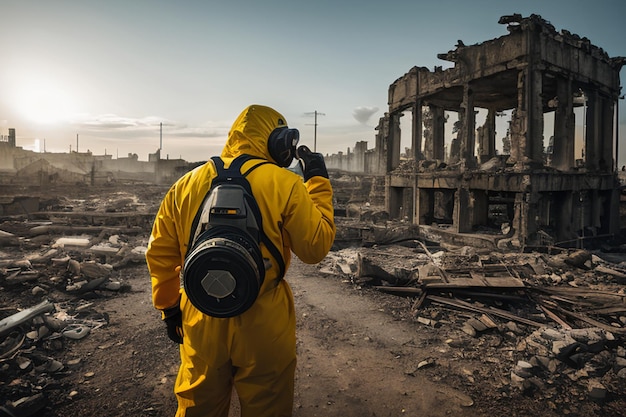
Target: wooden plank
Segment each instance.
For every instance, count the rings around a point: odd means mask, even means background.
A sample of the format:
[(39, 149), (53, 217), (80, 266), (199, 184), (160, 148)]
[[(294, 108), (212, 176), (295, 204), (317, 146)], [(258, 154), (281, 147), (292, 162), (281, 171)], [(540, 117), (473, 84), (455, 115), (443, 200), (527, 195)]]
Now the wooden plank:
[(595, 309), (586, 311), (586, 313), (590, 314), (601, 315), (610, 315), (612, 314), (626, 312), (626, 306), (616, 306), (614, 307), (608, 307)]
[(452, 278), (447, 282), (439, 282), (428, 280), (425, 284), (425, 288), (478, 288), (482, 287), (497, 288), (527, 288), (523, 281), (517, 278), (509, 277), (490, 277), (482, 279), (462, 278)]
[(394, 294), (420, 294), (424, 291), (421, 288), (411, 287), (387, 286), (374, 286), (373, 288), (387, 293)]
[(538, 327), (544, 327), (545, 324), (533, 321), (493, 307), (487, 308), (476, 306), (458, 299), (448, 299), (443, 297), (428, 295), (427, 299), (438, 303), (450, 305), (477, 312), (488, 314), (493, 314), (510, 320), (517, 321), (521, 323)]
[(524, 288), (526, 284), (518, 277), (514, 277), (506, 266), (499, 264), (486, 264), (481, 267), (455, 268), (439, 269), (442, 273), (442, 278), (444, 282), (439, 281), (430, 276), (421, 279), (427, 288), (450, 288), (473, 287), (519, 288)]
[(486, 278), (483, 274), (478, 272), (479, 271), (470, 270), (470, 275), (472, 279), (480, 283), (484, 286), (491, 286), (487, 283)]
[(541, 304), (538, 304), (539, 308), (549, 317), (554, 321), (561, 325), (564, 329), (572, 329), (572, 327), (566, 322), (553, 312), (545, 306)]
[(426, 298), (427, 294), (425, 291), (424, 291), (420, 296), (414, 303), (412, 307), (412, 311), (418, 310), (422, 305)]
[(614, 333), (626, 334), (626, 328), (620, 328), (607, 325), (591, 318), (585, 315), (569, 311), (562, 308), (558, 306), (558, 310), (564, 314), (570, 316), (587, 323), (591, 325), (605, 330)]
[(597, 308), (602, 308), (626, 306), (626, 294), (616, 293), (611, 292), (580, 288), (560, 287), (556, 288), (548, 287), (529, 287), (530, 290), (549, 295), (551, 299), (580, 307)]

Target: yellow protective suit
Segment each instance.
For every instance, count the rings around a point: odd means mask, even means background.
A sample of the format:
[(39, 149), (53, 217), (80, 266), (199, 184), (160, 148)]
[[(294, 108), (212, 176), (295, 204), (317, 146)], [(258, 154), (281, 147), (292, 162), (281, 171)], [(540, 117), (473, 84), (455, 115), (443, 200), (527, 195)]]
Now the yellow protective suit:
[[(228, 416), (233, 385), (240, 399), (242, 417), (292, 416), (296, 360), (295, 317), (293, 296), (287, 281), (277, 279), (278, 264), (263, 245), (263, 256), (271, 260), (272, 267), (268, 268), (258, 298), (249, 310), (234, 318), (214, 318), (203, 314), (191, 304), (180, 284), (179, 272), (184, 262), (193, 219), (216, 174), (214, 164), (210, 161), (180, 178), (169, 190), (162, 202), (154, 223), (146, 255), (147, 264), (151, 275), (153, 304), (158, 309), (163, 310), (180, 303), (183, 319), (183, 343), (180, 347), (181, 364), (174, 389), (178, 402), (177, 416)], [(299, 175), (272, 163), (259, 166), (247, 176), (262, 214), (264, 232), (281, 251), (287, 268), (292, 252), (305, 263), (316, 263), (322, 260), (331, 248), (335, 235), (331, 185), (328, 179), (317, 175), (305, 183)], [(286, 126), (284, 117), (269, 107), (253, 105), (246, 108), (234, 122), (221, 156), (227, 167), (234, 157), (245, 153), (274, 162), (271, 158), (267, 146), (268, 137), (275, 128)], [(242, 173), (260, 161), (250, 160), (242, 168)]]

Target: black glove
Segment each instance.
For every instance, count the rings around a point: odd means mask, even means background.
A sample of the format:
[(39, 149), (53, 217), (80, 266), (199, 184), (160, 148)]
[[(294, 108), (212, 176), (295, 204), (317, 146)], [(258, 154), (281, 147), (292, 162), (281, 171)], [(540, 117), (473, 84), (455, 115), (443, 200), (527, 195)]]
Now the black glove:
[(166, 324), (168, 337), (173, 341), (179, 344), (183, 344), (182, 317), (182, 313), (178, 303), (174, 306), (169, 308), (162, 311), (163, 315), (163, 320)]
[(328, 179), (329, 177), (322, 153), (313, 153), (306, 145), (302, 145), (296, 149), (296, 156), (302, 161), (303, 165), (304, 180), (306, 181), (315, 176), (321, 176)]

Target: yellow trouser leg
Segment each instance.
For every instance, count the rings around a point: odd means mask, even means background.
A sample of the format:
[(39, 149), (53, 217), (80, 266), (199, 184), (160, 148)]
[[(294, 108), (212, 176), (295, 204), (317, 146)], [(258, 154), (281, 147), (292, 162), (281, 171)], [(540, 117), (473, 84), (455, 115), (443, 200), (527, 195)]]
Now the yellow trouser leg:
[(243, 317), (239, 330), (234, 336), (231, 356), (235, 367), (234, 384), (240, 399), (242, 413), (242, 417), (264, 417), (291, 416), (293, 411), (294, 385), (294, 377), (296, 364), (295, 312), (291, 290), (284, 280), (279, 287), (257, 300), (262, 313)]
[(174, 389), (178, 402), (176, 417), (227, 417), (229, 412), (233, 380), (233, 368), (229, 357), (228, 334), (228, 328), (225, 320), (216, 320), (202, 314), (191, 304), (183, 292), (181, 300), (181, 308), (183, 312), (183, 321), (184, 343), (180, 347), (181, 364)]
[(294, 389), (294, 377), (296, 365), (295, 314), (293, 299), (289, 286), (283, 281), (277, 287), (261, 295), (250, 309), (241, 315), (230, 319), (217, 319), (206, 316), (194, 308), (183, 293), (182, 300), (184, 343), (181, 347), (181, 365), (175, 387), (178, 403), (177, 417), (227, 417), (234, 383), (241, 405), (242, 417), (292, 416)]

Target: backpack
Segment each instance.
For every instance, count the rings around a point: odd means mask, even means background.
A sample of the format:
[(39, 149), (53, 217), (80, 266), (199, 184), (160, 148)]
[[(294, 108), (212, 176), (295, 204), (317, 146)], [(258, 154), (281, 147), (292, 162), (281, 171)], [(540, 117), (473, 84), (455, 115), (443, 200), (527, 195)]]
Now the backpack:
[(238, 316), (252, 306), (264, 281), (266, 268), (262, 254), (260, 244), (264, 244), (279, 264), (279, 280), (283, 278), (285, 271), (285, 264), (280, 252), (265, 234), (263, 230), (261, 213), (246, 177), (253, 169), (270, 162), (264, 160), (242, 174), (241, 168), (245, 162), (256, 158), (249, 155), (241, 155), (233, 160), (228, 169), (224, 168), (224, 162), (218, 157), (211, 158), (217, 170), (217, 175), (212, 181), (210, 189), (205, 196), (192, 224), (190, 240), (182, 271), (183, 286), (191, 303), (200, 311), (210, 316), (222, 318)]

